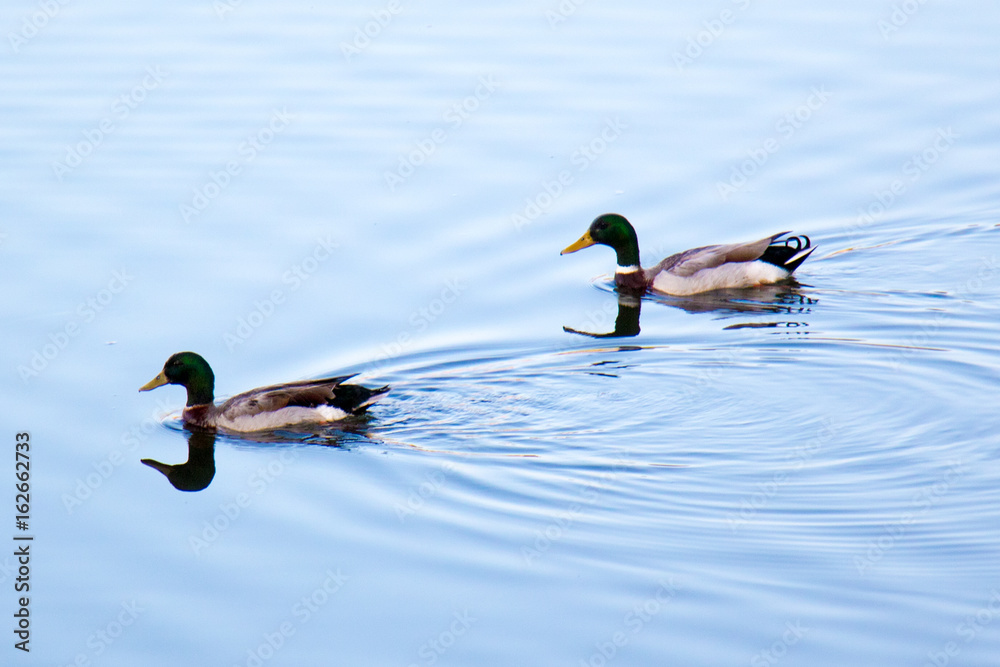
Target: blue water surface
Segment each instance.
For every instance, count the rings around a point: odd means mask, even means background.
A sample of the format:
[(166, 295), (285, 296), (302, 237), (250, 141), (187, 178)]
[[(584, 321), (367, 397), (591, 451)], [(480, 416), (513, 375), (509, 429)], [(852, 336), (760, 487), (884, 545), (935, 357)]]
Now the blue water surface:
[[(485, 7), (453, 2), (275, 3), (223, 0), (152, 5), (18, 1), (0, 9), (5, 55), (0, 61), (0, 245), (6, 325), (4, 513), (14, 536), (14, 434), (31, 434), (31, 652), (14, 648), (14, 556), (0, 557), (5, 664), (46, 665), (810, 665), (996, 665), (1000, 656), (1000, 496), (996, 402), (1000, 281), (1000, 8), (986, 2), (524, 2)], [(603, 247), (560, 258), (596, 215), (612, 210), (630, 217), (638, 231), (645, 264), (692, 246), (754, 239), (785, 230), (808, 235), (819, 248), (797, 273), (798, 285), (684, 299), (657, 297), (621, 302), (608, 284), (613, 254)], [(195, 438), (176, 423), (184, 392), (175, 386), (137, 394), (171, 353), (189, 348), (210, 360), (220, 397), (280, 381), (356, 372), (366, 386), (393, 385), (367, 417), (335, 430)], [(159, 471), (141, 459), (187, 467)]]

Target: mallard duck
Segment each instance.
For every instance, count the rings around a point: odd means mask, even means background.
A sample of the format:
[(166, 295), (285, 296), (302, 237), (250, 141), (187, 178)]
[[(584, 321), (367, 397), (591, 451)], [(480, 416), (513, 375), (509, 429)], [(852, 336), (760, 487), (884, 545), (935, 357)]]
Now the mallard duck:
[(218, 405), (214, 404), (214, 373), (204, 358), (194, 352), (179, 352), (170, 357), (159, 374), (138, 391), (148, 391), (166, 384), (183, 385), (187, 391), (187, 401), (181, 417), (185, 423), (204, 428), (217, 428), (239, 432), (261, 431), (299, 424), (320, 424), (336, 421), (352, 414), (361, 414), (376, 400), (389, 390), (388, 386), (370, 389), (358, 385), (342, 384), (355, 375), (287, 383), (260, 388), (239, 394)]
[(597, 244), (610, 246), (617, 252), (616, 285), (624, 290), (643, 292), (648, 288), (671, 295), (681, 296), (728, 288), (741, 288), (774, 283), (787, 278), (814, 251), (807, 236), (793, 236), (782, 239), (790, 232), (784, 232), (750, 243), (704, 246), (669, 256), (653, 267), (644, 270), (640, 265), (638, 243), (635, 229), (626, 218), (617, 214), (605, 214), (596, 218), (581, 238), (559, 254), (564, 255)]

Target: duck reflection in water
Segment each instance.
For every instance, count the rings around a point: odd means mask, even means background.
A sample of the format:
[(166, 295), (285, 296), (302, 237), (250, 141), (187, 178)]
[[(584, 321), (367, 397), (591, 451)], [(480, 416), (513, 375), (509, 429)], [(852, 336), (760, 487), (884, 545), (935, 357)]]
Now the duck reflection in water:
[[(683, 297), (664, 295), (648, 292), (642, 296), (614, 288), (617, 298), (617, 313), (613, 331), (600, 333), (563, 326), (565, 332), (596, 338), (633, 337), (640, 333), (640, 311), (644, 300), (684, 310), (690, 313), (718, 313), (723, 318), (745, 314), (780, 314), (792, 317), (808, 314), (818, 300), (802, 293), (799, 282), (790, 281), (784, 283), (737, 289), (716, 290)], [(723, 328), (727, 330), (745, 328), (783, 328), (798, 329), (807, 327), (807, 323), (794, 319), (779, 321), (740, 322)], [(615, 310), (610, 302), (603, 308), (589, 313), (587, 328), (598, 328), (606, 322)]]
[(207, 488), (213, 479), (216, 471), (214, 456), (214, 448), (217, 434), (213, 431), (189, 429), (188, 434), (188, 458), (186, 462), (179, 464), (168, 464), (150, 459), (141, 459), (142, 463), (161, 472), (175, 488), (181, 491), (194, 492)]
[[(618, 310), (614, 330), (606, 333), (595, 333), (562, 326), (565, 332), (597, 338), (632, 337), (637, 336), (640, 332), (640, 325), (641, 297), (626, 294), (618, 293), (617, 300)], [(606, 308), (602, 310), (590, 313), (590, 319), (587, 326), (598, 326), (604, 322), (610, 314)]]
[[(321, 428), (292, 428), (243, 434), (238, 437), (222, 434), (223, 441), (238, 443), (242, 446), (260, 446), (272, 449), (276, 446), (286, 448), (317, 446), (346, 450), (356, 443), (373, 442), (368, 435), (368, 415), (360, 415), (338, 422), (337, 427)], [(217, 472), (213, 452), (219, 432), (213, 429), (204, 429), (189, 424), (182, 427), (188, 438), (188, 459), (184, 463), (170, 464), (151, 459), (141, 459), (142, 463), (161, 472), (176, 489), (189, 492), (200, 491), (208, 487)], [(286, 460), (286, 454), (282, 454), (282, 461)]]

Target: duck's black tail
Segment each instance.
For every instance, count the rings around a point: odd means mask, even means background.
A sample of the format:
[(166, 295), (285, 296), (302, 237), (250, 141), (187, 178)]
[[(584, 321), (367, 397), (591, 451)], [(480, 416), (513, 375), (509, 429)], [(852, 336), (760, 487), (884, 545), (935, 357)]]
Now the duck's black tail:
[(375, 389), (371, 389), (358, 385), (342, 384), (336, 387), (333, 399), (329, 401), (330, 404), (350, 414), (363, 414), (367, 409), (371, 405), (390, 389), (388, 385)]
[(815, 249), (807, 235), (799, 236), (792, 236), (785, 239), (775, 240), (766, 249), (759, 259), (766, 262), (784, 269), (791, 273), (808, 258)]

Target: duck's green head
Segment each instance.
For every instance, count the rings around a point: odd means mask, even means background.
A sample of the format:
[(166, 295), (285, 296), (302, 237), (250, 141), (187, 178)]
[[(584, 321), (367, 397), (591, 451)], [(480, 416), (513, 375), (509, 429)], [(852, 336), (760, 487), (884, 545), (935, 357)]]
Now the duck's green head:
[(148, 391), (167, 384), (174, 384), (184, 386), (187, 390), (188, 397), (187, 406), (210, 404), (214, 399), (214, 373), (204, 358), (194, 352), (181, 352), (173, 355), (168, 359), (160, 373), (152, 380), (141, 387), (138, 391)]
[(639, 254), (637, 237), (633, 227), (626, 218), (618, 214), (605, 214), (596, 218), (581, 238), (577, 241), (563, 250), (560, 255), (571, 253), (596, 244), (611, 246), (616, 252), (619, 267), (639, 266)]

